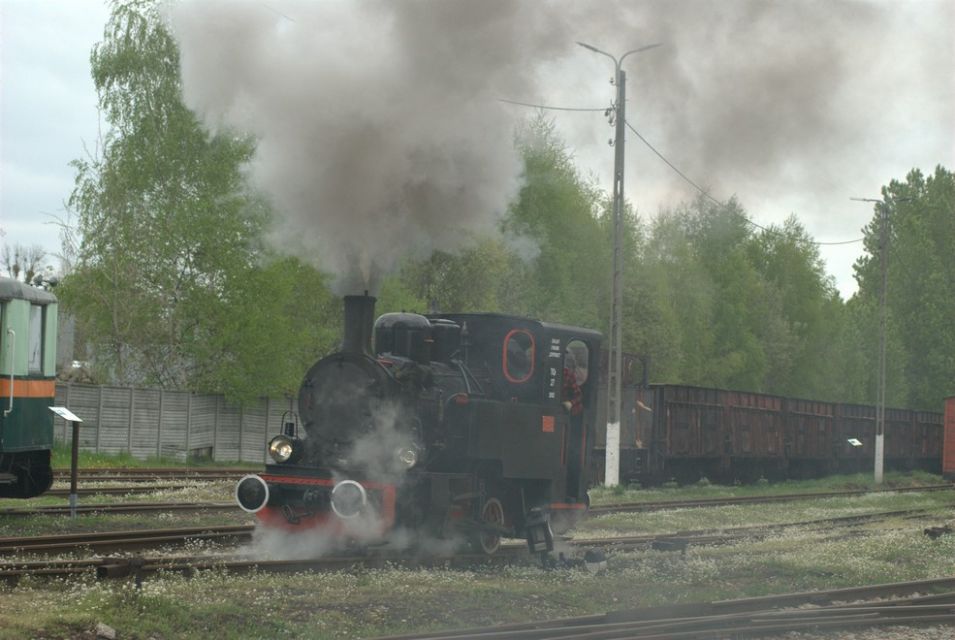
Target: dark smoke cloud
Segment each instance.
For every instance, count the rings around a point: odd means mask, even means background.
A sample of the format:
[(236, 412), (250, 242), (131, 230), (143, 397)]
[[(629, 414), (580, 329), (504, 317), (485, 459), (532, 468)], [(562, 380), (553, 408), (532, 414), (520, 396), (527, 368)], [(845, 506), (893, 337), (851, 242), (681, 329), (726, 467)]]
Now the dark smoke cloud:
[(777, 175), (793, 169), (805, 158), (814, 157), (818, 166), (841, 145), (850, 144), (865, 133), (857, 125), (859, 104), (849, 92), (852, 80), (868, 73), (880, 33), (891, 27), (891, 14), (873, 3), (753, 0), (730, 2), (684, 2), (632, 5), (627, 12), (629, 21), (655, 26), (654, 36), (671, 46), (654, 57), (652, 64), (643, 61), (634, 75), (638, 114), (653, 113), (663, 116), (660, 130), (670, 146), (690, 157), (696, 174), (719, 180), (750, 174)]
[[(905, 172), (920, 149), (938, 150), (929, 162), (952, 163), (955, 106), (953, 38), (955, 3), (746, 0), (589, 1), (529, 2), (499, 0), (272, 2), (186, 2), (169, 11), (181, 47), (185, 100), (211, 127), (227, 126), (256, 134), (260, 143), (250, 174), (271, 196), (280, 215), (274, 236), (282, 246), (339, 274), (344, 292), (367, 288), (403, 254), (459, 247), (468, 231), (492, 231), (519, 187), (522, 166), (512, 144), (515, 120), (531, 113), (496, 101), (498, 97), (575, 106), (604, 106), (611, 98), (610, 61), (575, 46), (582, 39), (615, 54), (656, 41), (666, 46), (628, 58), (628, 120), (688, 173), (723, 199), (736, 192), (750, 208), (796, 193), (831, 226), (835, 217), (821, 206), (824, 193), (846, 201), (850, 190), (897, 149)], [(633, 194), (641, 210), (686, 199), (689, 189), (646, 152), (627, 171), (643, 181)], [(586, 165), (588, 153), (609, 167), (611, 153), (603, 144), (611, 133), (599, 114), (556, 114), (561, 129)], [(927, 123), (948, 134), (948, 141), (919, 141), (915, 123)], [(878, 175), (869, 191), (899, 175)]]
[[(869, 1), (673, 0), (665, 2), (620, 2), (593, 13), (600, 17), (579, 21), (579, 38), (616, 53), (656, 41), (665, 46), (628, 58), (628, 121), (688, 174), (723, 200), (738, 193), (751, 213), (759, 215), (757, 204), (781, 209), (779, 220), (796, 206), (801, 219), (844, 238), (858, 236), (859, 223), (840, 229), (833, 202), (846, 209), (854, 188), (877, 196), (878, 186), (918, 165), (951, 164), (955, 150), (955, 38), (955, 3), (942, 0), (919, 2)], [(628, 177), (640, 183), (631, 193), (645, 213), (696, 194), (630, 133)], [(582, 82), (608, 99), (612, 89), (600, 81), (609, 75), (610, 61), (593, 55), (585, 72), (562, 80)], [(577, 117), (567, 129), (576, 147), (589, 136), (597, 142), (610, 134), (606, 126), (592, 127)], [(575, 96), (560, 88), (548, 98), (552, 101), (571, 102)], [(919, 139), (920, 130), (942, 132), (937, 140)], [(885, 173), (897, 162), (900, 173)], [(601, 76), (588, 82), (586, 74)], [(597, 153), (610, 157), (604, 147)]]
[(516, 0), (495, 0), (488, 2), (189, 2), (170, 9), (171, 24), (180, 44), (185, 101), (210, 125), (252, 132), (259, 140), (250, 175), (271, 197), (279, 216), (273, 236), (277, 243), (339, 275), (341, 292), (375, 290), (378, 277), (405, 254), (426, 255), (436, 249), (455, 250), (477, 232), (493, 232), (519, 187), (522, 165), (513, 145), (514, 119), (495, 99), (533, 85), (529, 55), (547, 50), (556, 25), (534, 18), (534, 7)]

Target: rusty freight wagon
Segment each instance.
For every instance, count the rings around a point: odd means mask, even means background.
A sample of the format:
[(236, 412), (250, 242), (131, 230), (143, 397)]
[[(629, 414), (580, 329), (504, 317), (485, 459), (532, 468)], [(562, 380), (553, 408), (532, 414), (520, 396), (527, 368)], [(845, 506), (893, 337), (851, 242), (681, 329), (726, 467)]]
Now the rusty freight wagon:
[[(876, 408), (871, 406), (822, 402), (760, 393), (665, 384), (636, 384), (631, 380), (624, 387), (621, 425), (620, 482), (658, 483), (672, 479), (685, 484), (704, 477), (719, 482), (750, 482), (761, 478), (774, 479), (815, 477), (833, 473), (850, 473), (868, 470), (873, 466)], [(937, 473), (941, 471), (942, 415), (938, 413), (887, 408), (885, 413), (884, 468), (891, 470), (921, 469)], [(598, 416), (592, 481), (602, 481), (605, 455), (605, 420)]]

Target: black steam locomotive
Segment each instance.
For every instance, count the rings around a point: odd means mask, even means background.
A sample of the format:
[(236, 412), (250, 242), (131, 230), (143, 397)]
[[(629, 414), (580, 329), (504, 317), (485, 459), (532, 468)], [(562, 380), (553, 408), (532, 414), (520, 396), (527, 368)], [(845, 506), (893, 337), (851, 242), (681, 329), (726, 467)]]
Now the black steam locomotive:
[(594, 442), (600, 334), (595, 331), (499, 314), (384, 314), (374, 324), (374, 349), (371, 348), (375, 298), (365, 296), (345, 296), (345, 337), (340, 351), (318, 361), (306, 374), (298, 397), (298, 421), (290, 420), (267, 446), (273, 461), (263, 474), (244, 477), (236, 487), (237, 502), (265, 525), (295, 531), (316, 529), (341, 541), (364, 543), (387, 539), (392, 532), (411, 531), (414, 537), (465, 540), (489, 554), (497, 550), (502, 537), (525, 538), (533, 553), (553, 548), (551, 522), (586, 510), (589, 461)]

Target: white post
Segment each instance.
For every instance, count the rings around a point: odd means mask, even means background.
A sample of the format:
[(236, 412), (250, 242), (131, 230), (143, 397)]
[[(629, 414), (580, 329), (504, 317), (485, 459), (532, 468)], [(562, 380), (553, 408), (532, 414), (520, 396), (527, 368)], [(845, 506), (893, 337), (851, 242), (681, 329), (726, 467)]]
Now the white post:
[(605, 486), (614, 486), (619, 484), (619, 461), (620, 439), (620, 422), (607, 423), (605, 466)]

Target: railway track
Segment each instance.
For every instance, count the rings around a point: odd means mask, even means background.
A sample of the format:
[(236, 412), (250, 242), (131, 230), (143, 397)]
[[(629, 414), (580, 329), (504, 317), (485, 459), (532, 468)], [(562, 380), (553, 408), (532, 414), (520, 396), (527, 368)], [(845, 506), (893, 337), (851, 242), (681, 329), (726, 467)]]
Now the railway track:
[[(436, 638), (486, 640), (508, 639), (539, 640), (558, 637), (567, 640), (631, 638), (645, 640), (682, 638), (688, 640), (718, 637), (754, 637), (801, 630), (831, 630), (890, 625), (955, 625), (955, 576), (934, 579), (679, 605), (626, 610), (595, 615), (489, 627), (382, 637), (378, 640), (402, 640)], [(144, 557), (21, 563), (0, 568), (0, 580), (15, 582), (25, 576), (56, 576), (95, 575), (97, 579), (133, 577), (138, 585), (145, 577), (159, 573), (179, 573), (189, 575), (205, 570), (276, 572), (325, 571), (359, 567), (410, 566), (472, 567), (479, 564), (513, 562), (518, 556), (529, 557), (521, 545), (502, 547), (499, 555), (488, 557), (481, 555), (398, 557), (388, 554), (337, 557), (306, 561), (298, 560), (267, 561), (204, 556), (148, 558)], [(938, 590), (945, 591), (931, 595), (917, 595)]]
[(250, 540), (254, 525), (224, 525), (213, 527), (197, 527), (154, 529), (88, 533), (77, 533), (24, 537), (12, 537), (0, 538), (0, 555), (23, 554), (65, 553), (81, 549), (87, 549), (100, 553), (111, 553), (157, 547), (167, 545), (180, 545), (190, 541), (242, 542)]
[[(566, 640), (620, 639), (647, 640), (679, 639), (686, 640), (739, 637), (758, 637), (795, 631), (818, 631), (866, 628), (890, 625), (955, 625), (955, 577), (819, 591), (791, 593), (762, 597), (626, 610), (595, 615), (489, 627), (380, 637), (376, 640), (446, 639), (465, 640), (497, 640), (502, 639), (541, 640), (555, 638)], [(940, 589), (946, 591), (932, 595), (917, 595)]]
[[(236, 480), (249, 473), (255, 471), (217, 468), (199, 468), (195, 469), (185, 468), (145, 468), (141, 469), (129, 468), (112, 469), (108, 468), (88, 468), (78, 470), (78, 482), (126, 482), (131, 483), (163, 481), (215, 481)], [(70, 470), (54, 470), (54, 482), (70, 482)]]
[(505, 564), (530, 559), (524, 545), (508, 545), (501, 547), (496, 555), (488, 556), (483, 554), (419, 555), (371, 552), (359, 555), (339, 555), (307, 560), (259, 560), (229, 556), (200, 555), (172, 557), (168, 556), (146, 557), (142, 556), (63, 560), (14, 562), (0, 565), (0, 580), (14, 584), (24, 577), (66, 577), (80, 575), (94, 575), (98, 579), (122, 578), (132, 576), (138, 580), (161, 573), (176, 573), (189, 575), (212, 569), (237, 573), (252, 571), (276, 573), (310, 571), (335, 571), (354, 568), (380, 568), (391, 566), (465, 568), (481, 565)]
[[(180, 490), (194, 488), (194, 485), (176, 484), (148, 485), (144, 484), (138, 484), (136, 485), (95, 487), (77, 487), (77, 496), (104, 495), (125, 495), (151, 493), (156, 491), (171, 490)], [(68, 496), (71, 491), (67, 488), (57, 488), (48, 490), (44, 495), (46, 496), (63, 497)]]
[[(239, 507), (235, 502), (154, 502), (140, 502), (136, 503), (102, 504), (80, 505), (76, 507), (76, 512), (81, 515), (90, 513), (105, 514), (139, 513), (181, 511), (224, 510), (238, 511)], [(41, 515), (67, 515), (71, 513), (69, 506), (43, 506), (41, 507), (5, 509), (0, 510), (0, 518), (5, 516), (14, 517), (25, 517)]]
[(874, 490), (851, 490), (828, 492), (819, 492), (773, 495), (769, 496), (753, 496), (683, 500), (638, 502), (591, 506), (589, 510), (589, 515), (626, 512), (638, 512), (671, 509), (772, 503), (840, 497), (854, 497), (876, 493), (901, 493), (945, 491), (955, 489), (953, 483), (921, 486)]
[[(875, 493), (897, 493), (953, 490), (953, 484), (944, 484), (879, 490), (862, 490), (816, 493), (789, 494), (773, 496), (757, 496), (687, 500), (655, 501), (593, 506), (589, 509), (589, 515), (600, 515), (612, 513), (653, 511), (657, 510), (787, 502), (792, 501), (838, 497), (852, 497)], [(193, 487), (191, 485), (164, 484), (160, 485), (135, 484), (126, 486), (81, 487), (76, 490), (79, 496), (100, 495), (131, 495), (164, 490), (180, 490)], [(69, 496), (69, 489), (58, 488), (46, 491), (46, 496)], [(208, 475), (201, 479), (217, 478), (216, 476)], [(96, 482), (102, 482), (106, 478), (100, 478)]]
[[(158, 477), (175, 476), (216, 476), (220, 475), (241, 476), (255, 471), (247, 469), (222, 467), (94, 467), (88, 467), (77, 470), (80, 475), (99, 476), (121, 475), (132, 476)], [(54, 472), (54, 478), (69, 478), (71, 469), (67, 468), (56, 468)]]
[[(59, 554), (88, 550), (98, 554), (109, 554), (176, 546), (198, 541), (232, 544), (246, 543), (252, 540), (255, 525), (226, 525), (222, 526), (152, 529), (123, 531), (0, 538), (0, 556)], [(764, 536), (787, 529), (802, 527), (837, 526), (852, 526), (868, 522), (897, 517), (914, 517), (925, 511), (908, 510), (855, 515), (809, 521), (716, 530), (681, 531), (674, 533), (569, 540), (559, 540), (559, 548), (585, 548), (600, 547), (617, 552), (642, 549), (652, 549), (660, 551), (682, 551), (691, 546), (725, 544), (743, 539)], [(525, 547), (518, 542), (501, 549), (516, 549), (526, 555)], [(403, 554), (388, 555), (390, 560), (403, 561)], [(0, 566), (9, 568), (17, 562), (12, 560)]]

